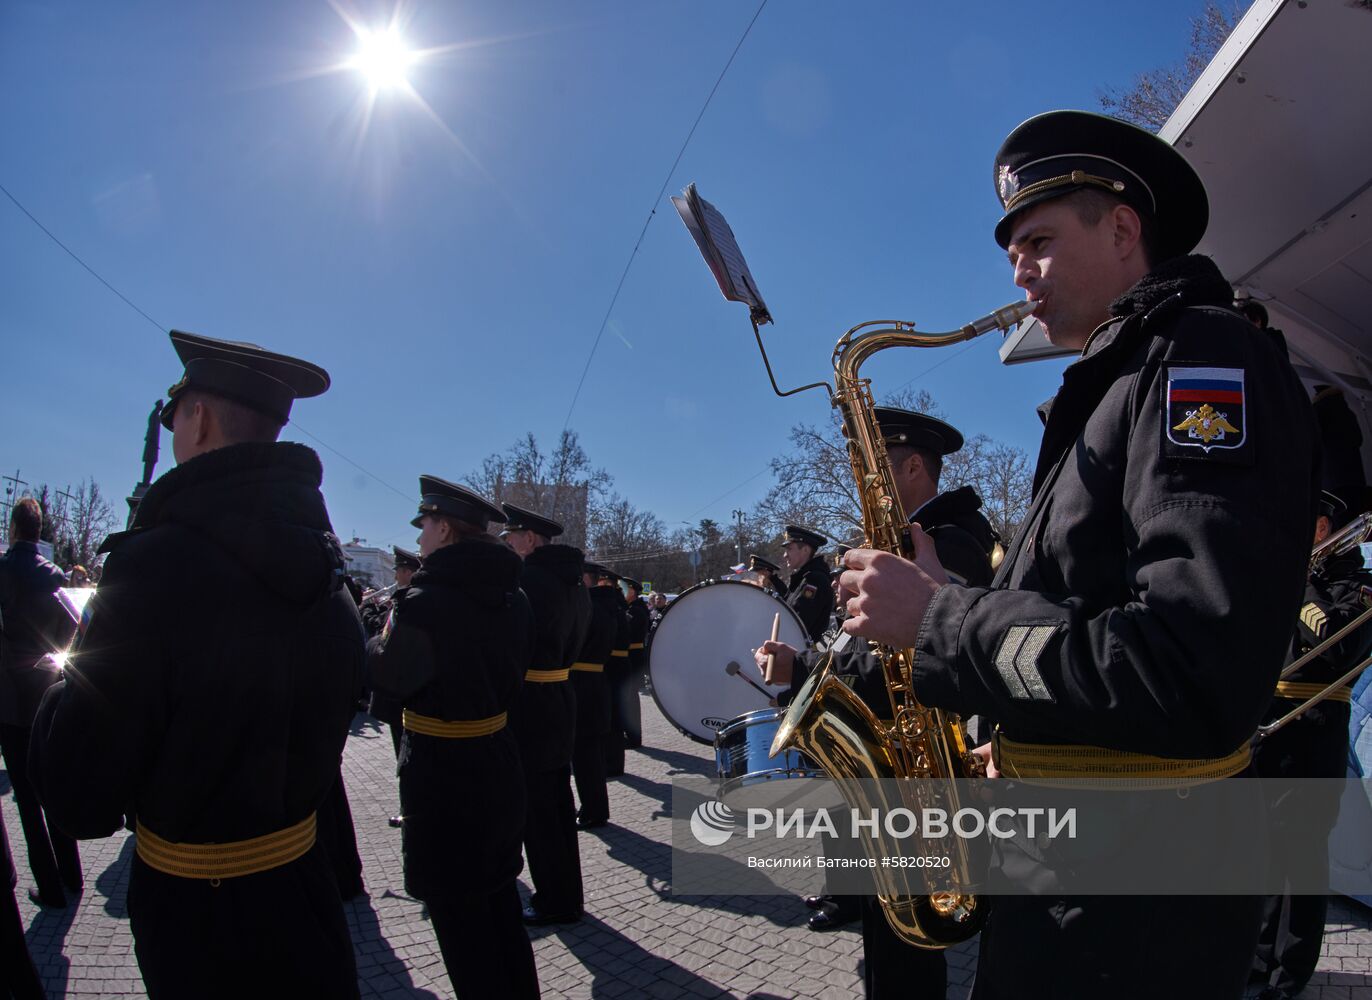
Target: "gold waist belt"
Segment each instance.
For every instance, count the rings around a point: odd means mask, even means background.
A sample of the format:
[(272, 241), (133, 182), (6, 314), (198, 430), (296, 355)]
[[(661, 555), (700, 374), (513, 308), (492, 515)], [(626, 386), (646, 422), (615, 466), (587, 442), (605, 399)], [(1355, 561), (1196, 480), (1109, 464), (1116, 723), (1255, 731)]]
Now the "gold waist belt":
[[(1288, 681), (1279, 681), (1276, 686), (1276, 695), (1282, 698), (1303, 701), (1316, 696), (1326, 690), (1327, 685), (1316, 683)], [(1334, 702), (1351, 703), (1351, 689), (1345, 685), (1333, 691), (1325, 700)]]
[(630, 643), (629, 649), (631, 650), (640, 650), (644, 648), (645, 644), (641, 642)]
[(604, 664), (598, 664), (578, 661), (572, 664), (569, 669), (574, 671), (589, 672), (603, 672), (604, 668)]
[(138, 855), (149, 866), (164, 873), (188, 879), (207, 879), (217, 884), (220, 879), (250, 875), (282, 866), (303, 856), (314, 845), (316, 837), (316, 814), (312, 813), (300, 822), (280, 831), (241, 841), (210, 844), (176, 843), (165, 840), (146, 828), (141, 821), (136, 824), (135, 848)]
[(615, 657), (628, 657), (628, 649), (614, 649), (611, 655)]
[(562, 669), (530, 669), (526, 671), (525, 681), (537, 683), (554, 683), (568, 680), (570, 671), (567, 667)]
[(435, 737), (458, 739), (479, 737), (493, 734), (504, 728), (507, 722), (507, 713), (503, 712), (495, 716), (475, 720), (447, 721), (429, 717), (404, 709), (402, 713), (402, 722), (403, 728), (412, 732)]
[(995, 764), (1005, 777), (1031, 784), (1068, 787), (1131, 788), (1179, 788), (1206, 783), (1235, 775), (1247, 766), (1251, 758), (1251, 747), (1247, 742), (1226, 757), (1210, 759), (1174, 759), (1090, 746), (1021, 743), (1001, 736), (997, 732), (992, 745)]

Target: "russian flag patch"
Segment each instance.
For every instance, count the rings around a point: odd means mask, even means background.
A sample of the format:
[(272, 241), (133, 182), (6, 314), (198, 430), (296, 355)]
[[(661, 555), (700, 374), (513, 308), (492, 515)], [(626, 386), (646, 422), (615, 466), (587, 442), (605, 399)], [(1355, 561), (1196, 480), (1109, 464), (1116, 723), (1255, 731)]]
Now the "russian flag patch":
[(1190, 366), (1169, 366), (1167, 373), (1166, 404), (1164, 410), (1164, 431), (1167, 442), (1182, 448), (1197, 448), (1206, 453), (1217, 449), (1228, 450), (1240, 449), (1246, 441), (1245, 406), (1245, 382), (1243, 369)]

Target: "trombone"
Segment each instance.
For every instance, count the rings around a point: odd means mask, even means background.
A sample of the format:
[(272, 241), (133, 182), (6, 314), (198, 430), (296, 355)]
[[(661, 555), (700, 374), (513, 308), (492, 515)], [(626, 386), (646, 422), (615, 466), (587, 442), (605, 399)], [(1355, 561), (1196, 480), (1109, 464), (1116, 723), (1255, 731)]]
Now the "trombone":
[[(1313, 548), (1309, 566), (1311, 573), (1330, 559), (1351, 551), (1372, 537), (1372, 512), (1364, 512)], [(1254, 738), (1255, 742), (1262, 740), (1285, 726), (1350, 683), (1372, 663), (1371, 654), (1322, 690), (1280, 718), (1258, 728)], [(1372, 607), (1369, 607), (1348, 623), (1283, 669), (1278, 680), (1285, 680), (1372, 619)]]

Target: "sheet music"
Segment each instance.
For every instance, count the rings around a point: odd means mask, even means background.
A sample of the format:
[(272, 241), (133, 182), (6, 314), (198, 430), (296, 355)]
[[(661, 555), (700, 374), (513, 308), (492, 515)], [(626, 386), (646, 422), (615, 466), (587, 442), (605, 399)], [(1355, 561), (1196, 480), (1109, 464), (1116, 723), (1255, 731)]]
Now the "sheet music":
[(749, 307), (754, 321), (760, 324), (773, 321), (761, 296), (731, 229), (721, 213), (711, 204), (699, 196), (694, 184), (687, 187), (683, 197), (674, 196), (672, 200), (710, 267), (726, 299), (746, 303)]

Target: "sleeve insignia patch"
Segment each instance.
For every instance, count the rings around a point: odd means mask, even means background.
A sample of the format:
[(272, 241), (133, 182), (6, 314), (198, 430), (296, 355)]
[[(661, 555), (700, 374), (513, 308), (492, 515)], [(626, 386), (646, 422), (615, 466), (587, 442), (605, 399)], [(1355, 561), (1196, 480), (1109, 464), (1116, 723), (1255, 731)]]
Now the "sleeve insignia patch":
[(806, 584), (803, 588), (801, 594), (801, 599), (809, 599), (814, 597), (817, 593), (817, 587), (813, 584)]
[(1207, 454), (1216, 449), (1238, 449), (1246, 442), (1244, 373), (1243, 369), (1200, 367), (1168, 367), (1166, 406), (1164, 413), (1166, 438), (1172, 445), (1188, 448), (1198, 448)]
[(1039, 669), (1039, 662), (1051, 638), (1061, 627), (1060, 621), (1052, 623), (1013, 625), (1003, 635), (994, 663), (1011, 697), (1017, 700), (1054, 702), (1054, 698)]
[[(1305, 627), (1318, 637), (1323, 637), (1327, 624), (1327, 615), (1313, 602), (1309, 602), (1301, 609), (1300, 620)], [(1367, 588), (1363, 588), (1365, 594)]]
[(395, 609), (393, 605), (388, 614), (383, 628), (381, 634), (381, 643), (385, 644), (388, 640), (393, 630), (395, 614)]

